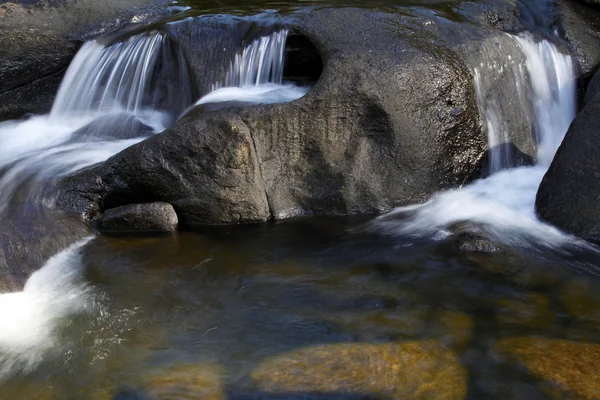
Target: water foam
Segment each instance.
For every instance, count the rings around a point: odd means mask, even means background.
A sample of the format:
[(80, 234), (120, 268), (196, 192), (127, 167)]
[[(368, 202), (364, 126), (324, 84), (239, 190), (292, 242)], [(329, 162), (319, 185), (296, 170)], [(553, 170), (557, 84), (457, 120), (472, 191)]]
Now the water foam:
[(59, 329), (65, 319), (83, 313), (95, 312), (92, 291), (86, 284), (82, 277), (81, 260), (81, 249), (90, 241), (90, 237), (77, 243), (54, 256), (39, 270), (32, 275), (21, 292), (0, 294), (0, 379), (18, 371), (25, 372), (32, 370), (51, 353), (59, 354), (64, 350), (58, 337)]
[(247, 104), (269, 104), (289, 102), (304, 96), (308, 91), (309, 87), (300, 87), (292, 84), (282, 85), (284, 84), (265, 83), (267, 84), (245, 86), (241, 87), (227, 87), (218, 89), (201, 98), (196, 104), (198, 105), (202, 104), (232, 102), (237, 102)]

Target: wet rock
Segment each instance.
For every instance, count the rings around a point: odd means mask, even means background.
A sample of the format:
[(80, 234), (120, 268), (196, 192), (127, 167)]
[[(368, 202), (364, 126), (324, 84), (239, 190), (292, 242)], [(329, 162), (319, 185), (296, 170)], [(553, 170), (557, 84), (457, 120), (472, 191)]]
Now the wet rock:
[(598, 135), (600, 128), (600, 102), (595, 102), (587, 105), (576, 117), (557, 152), (555, 157), (539, 188), (536, 199), (536, 210), (540, 218), (567, 232), (571, 233), (591, 241), (600, 241), (600, 214), (597, 204), (597, 200), (600, 195), (600, 165), (597, 161), (597, 156), (600, 151), (600, 139)]
[(453, 353), (441, 347), (438, 343), (425, 341), (375, 345), (371, 344), (341, 344), (313, 346), (266, 360), (252, 372), (253, 381), (262, 390), (268, 393), (332, 394), (341, 393), (402, 400), (434, 398), (439, 399), (463, 399), (466, 394), (466, 372)]
[(66, 40), (52, 33), (32, 34), (23, 30), (17, 30), (5, 31), (0, 27), (3, 45), (0, 51), (0, 121), (20, 117), (28, 113), (41, 113), (50, 110), (54, 96), (59, 86), (66, 69), (79, 47), (79, 42), (72, 40)]
[[(168, 130), (122, 152), (100, 167), (69, 179), (66, 183), (66, 192), (61, 201), (69, 206), (79, 208), (83, 204), (85, 213), (92, 218), (100, 211), (100, 201), (108, 207), (154, 200), (167, 202), (173, 205), (181, 223), (188, 226), (198, 223), (244, 223), (265, 221), (269, 216), (269, 210), (253, 142), (249, 130), (238, 115), (207, 114), (198, 119), (186, 118), (178, 123), (176, 128)], [(97, 200), (90, 204), (86, 199)]]
[(454, 246), (457, 251), (461, 252), (484, 253), (492, 253), (501, 252), (502, 248), (496, 244), (490, 239), (484, 236), (472, 233), (461, 233), (454, 238)]
[[(500, 44), (522, 55), (514, 41), (499, 31), (486, 27), (479, 28), (442, 19), (430, 20), (424, 17), (344, 8), (320, 10), (304, 15), (291, 25), (292, 30), (315, 45), (323, 62), (323, 72), (317, 83), (306, 96), (290, 103), (205, 112), (195, 108), (176, 125), (165, 132), (123, 152), (99, 167), (82, 173), (64, 182), (63, 205), (69, 210), (93, 219), (98, 217), (104, 207), (114, 207), (148, 198), (172, 203), (184, 224), (250, 222), (306, 215), (341, 215), (381, 213), (395, 207), (424, 201), (433, 193), (468, 183), (477, 176), (487, 145), (487, 135), (481, 122), (469, 64), (476, 61), (483, 42), (490, 41), (491, 48)], [(532, 138), (528, 129), (509, 129), (510, 132), (524, 132), (516, 141), (524, 152), (533, 152)], [(424, 40), (414, 37), (415, 24), (422, 30)]]
[(565, 38), (571, 45), (580, 68), (584, 84), (591, 78), (594, 73), (600, 66), (600, 12), (585, 6), (579, 2), (571, 0), (558, 0), (556, 6), (556, 14), (557, 24), (560, 28)]
[(496, 348), (501, 354), (518, 363), (528, 370), (531, 374), (543, 382), (542, 386), (547, 395), (554, 399), (600, 400), (600, 370), (597, 365), (600, 358), (600, 345), (589, 343), (580, 343), (563, 340), (529, 337), (506, 339), (499, 341)]
[(596, 73), (588, 84), (583, 102), (583, 106), (585, 107), (596, 103), (600, 103), (600, 73)]
[(153, 203), (128, 205), (106, 210), (103, 215), (100, 221), (100, 226), (103, 231), (134, 232), (171, 232), (176, 230), (178, 225), (178, 218), (176, 212), (170, 204), (159, 202)]

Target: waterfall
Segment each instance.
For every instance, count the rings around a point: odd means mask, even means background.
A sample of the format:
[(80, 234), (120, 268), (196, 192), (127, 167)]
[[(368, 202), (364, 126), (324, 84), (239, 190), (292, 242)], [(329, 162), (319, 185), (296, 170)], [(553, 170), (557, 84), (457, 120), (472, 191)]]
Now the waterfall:
[[(573, 243), (573, 238), (538, 220), (535, 214), (535, 198), (539, 185), (575, 114), (576, 101), (575, 68), (571, 56), (560, 51), (558, 47), (546, 39), (538, 39), (529, 33), (512, 37), (523, 52), (525, 63), (519, 67), (526, 72), (511, 90), (519, 91), (527, 86), (531, 105), (533, 109), (537, 146), (537, 162), (536, 166), (502, 169), (503, 155), (496, 156), (493, 174), (461, 189), (451, 190), (437, 194), (424, 204), (399, 208), (373, 222), (372, 229), (402, 236), (445, 238), (452, 234), (456, 224), (468, 222), (482, 228), (497, 241), (513, 246), (523, 246), (530, 242), (552, 248)], [(493, 102), (479, 105), (490, 134), (490, 147), (507, 133), (503, 125), (506, 118), (501, 107)], [(476, 70), (474, 83), (476, 87), (481, 84), (485, 70)], [(481, 102), (484, 97), (479, 92), (477, 99)]]
[(245, 47), (241, 52), (236, 54), (230, 64), (225, 80), (214, 85), (213, 90), (225, 87), (239, 87), (272, 83), (277, 84), (281, 84), (283, 80), (284, 60), (285, 47), (288, 34), (288, 30), (281, 30), (268, 36), (264, 36), (254, 40), (251, 44)]
[(231, 104), (238, 105), (267, 104), (289, 102), (304, 96), (310, 88), (297, 86), (293, 84), (283, 84), (283, 79), (285, 60), (285, 48), (289, 30), (280, 30), (269, 35), (258, 38), (253, 41), (240, 52), (236, 54), (230, 63), (228, 71), (224, 80), (213, 85), (213, 91), (200, 99), (196, 104)]
[[(533, 138), (527, 139), (534, 130), (533, 114), (534, 110), (530, 100), (532, 92), (528, 85), (528, 76), (526, 68), (526, 59), (513, 37), (507, 33), (482, 42), (476, 58), (471, 61), (474, 65), (473, 70), (474, 84), (479, 110), (488, 134), (489, 158), (489, 173), (493, 174), (507, 168), (518, 166), (518, 161), (514, 156), (513, 148), (507, 144), (512, 143), (517, 147), (524, 148), (530, 148), (534, 147)], [(526, 133), (521, 135), (515, 134), (520, 132)]]
[(84, 44), (72, 62), (61, 84), (50, 115), (54, 119), (67, 117), (77, 114), (92, 114), (124, 111), (134, 115), (140, 115), (148, 109), (164, 111), (170, 115), (164, 125), (168, 126), (194, 100), (195, 92), (192, 75), (181, 52), (166, 34), (155, 31), (134, 36), (106, 47), (94, 40)]
[(164, 40), (164, 35), (157, 33), (147, 35), (135, 36), (126, 41), (106, 47), (95, 41), (91, 41), (84, 44), (71, 64), (58, 92), (51, 114), (54, 117), (63, 117), (75, 112), (86, 113), (100, 110), (123, 109), (133, 113), (139, 112), (142, 108), (147, 94), (148, 87), (147, 83), (156, 66), (159, 49)]
[(526, 33), (515, 37), (527, 59), (526, 65), (533, 91), (533, 101), (538, 145), (537, 158), (537, 164), (548, 168), (576, 114), (576, 97), (575, 68), (573, 60), (569, 55), (564, 54), (557, 50), (556, 46), (546, 40), (536, 41), (531, 34)]

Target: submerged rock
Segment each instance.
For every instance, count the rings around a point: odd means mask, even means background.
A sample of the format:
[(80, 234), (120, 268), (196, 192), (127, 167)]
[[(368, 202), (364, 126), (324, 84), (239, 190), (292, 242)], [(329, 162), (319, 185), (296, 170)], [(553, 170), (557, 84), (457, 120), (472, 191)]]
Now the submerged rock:
[(252, 373), (252, 378), (256, 386), (261, 390), (271, 394), (296, 393), (306, 395), (333, 395), (340, 394), (402, 400), (423, 399), (464, 399), (467, 392), (467, 373), (453, 353), (434, 341), (417, 341), (391, 344), (342, 344), (322, 345), (310, 347), (274, 357), (263, 362)]
[(123, 140), (149, 136), (153, 133), (153, 129), (142, 122), (133, 115), (126, 113), (114, 113), (96, 119), (87, 125), (72, 133), (72, 140), (76, 142), (89, 142), (109, 140)]
[(122, 398), (136, 399), (159, 400), (167, 399), (188, 400), (202, 399), (203, 400), (222, 400), (226, 399), (223, 386), (221, 379), (223, 372), (220, 368), (208, 365), (199, 365), (191, 364), (186, 364), (178, 365), (168, 368), (157, 370), (144, 378), (145, 382), (144, 387), (140, 396), (133, 395), (127, 397), (122, 394)]
[[(343, 215), (384, 212), (398, 206), (421, 202), (437, 191), (463, 185), (481, 175), (482, 162), (487, 146), (487, 136), (480, 118), (470, 65), (482, 61), (475, 55), (500, 46), (519, 60), (523, 57), (516, 42), (502, 32), (486, 26), (478, 27), (427, 15), (388, 14), (371, 10), (345, 8), (314, 11), (291, 23), (294, 35), (306, 38), (302, 43), (316, 47), (323, 64), (323, 73), (307, 96), (289, 103), (204, 112), (196, 108), (170, 129), (122, 152), (103, 165), (63, 181), (62, 205), (67, 209), (92, 219), (98, 218), (104, 208), (139, 202), (149, 198), (173, 204), (183, 224), (252, 222), (311, 214), (322, 215)], [(531, 155), (534, 151), (531, 130), (516, 127), (508, 132), (522, 132), (513, 139), (521, 151)], [(507, 98), (504, 104), (517, 104)]]
[(129, 205), (111, 209), (105, 211), (100, 222), (101, 229), (105, 231), (136, 232), (169, 232), (177, 230), (178, 221), (177, 214), (171, 205), (167, 203), (155, 202), (157, 203), (139, 204)]
[(496, 348), (499, 352), (525, 367), (532, 375), (543, 381), (543, 390), (554, 399), (596, 400), (600, 399), (600, 370), (597, 363), (600, 358), (600, 345), (589, 343), (580, 343), (563, 340), (529, 337), (504, 339), (499, 341)]
[(600, 323), (600, 292), (597, 283), (584, 279), (577, 279), (569, 282), (564, 286), (561, 292), (561, 297), (564, 305), (569, 314), (574, 317), (585, 322)]

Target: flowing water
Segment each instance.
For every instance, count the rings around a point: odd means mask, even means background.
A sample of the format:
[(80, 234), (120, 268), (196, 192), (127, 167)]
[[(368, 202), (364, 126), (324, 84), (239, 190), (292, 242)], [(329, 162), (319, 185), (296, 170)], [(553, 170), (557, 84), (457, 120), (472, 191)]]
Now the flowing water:
[[(433, 363), (461, 371), (443, 391), (464, 384), (468, 399), (547, 399), (539, 379), (499, 358), (495, 344), (512, 337), (541, 337), (600, 344), (599, 254), (595, 248), (537, 220), (534, 211), (535, 192), (576, 111), (575, 66), (544, 18), (533, 17), (546, 3), (523, 14), (531, 27), (540, 27), (544, 35), (524, 33), (510, 36), (524, 60), (486, 60), (471, 67), (483, 122), (487, 125), (491, 150), (490, 176), (466, 187), (438, 194), (425, 204), (401, 208), (379, 218), (314, 218), (252, 226), (210, 228), (165, 237), (89, 236), (84, 232), (30, 276), (22, 290), (0, 294), (0, 399), (51, 400), (266, 399), (325, 399), (392, 398), (390, 387), (400, 390), (406, 383), (396, 373), (429, 368), (408, 363), (406, 354), (398, 355), (389, 344), (438, 344), (458, 355), (454, 359), (432, 352)], [(82, 46), (67, 72), (50, 114), (0, 123), (0, 214), (9, 235), (13, 227), (58, 220), (54, 204), (56, 180), (99, 162), (136, 143), (171, 126), (191, 105), (276, 103), (296, 100), (311, 88), (284, 81), (283, 68), (287, 30), (276, 27), (224, 52), (230, 59), (214, 69), (224, 71), (207, 93), (194, 86), (194, 77), (212, 74), (199, 70), (178, 43), (181, 20), (157, 29), (90, 41)], [(511, 141), (504, 105), (494, 89), (502, 85), (516, 93), (536, 139), (536, 165), (516, 167), (502, 144)], [(454, 239), (466, 231), (479, 233), (505, 249), (497, 253), (461, 252)], [(171, 5), (177, 13), (231, 11), (232, 6), (255, 12), (254, 6), (224, 3), (207, 10), (205, 2), (183, 2)], [(285, 3), (308, 12), (307, 4)], [(415, 1), (408, 4), (436, 4), (444, 1)], [(262, 9), (276, 5), (259, 2)]]
[[(558, 47), (546, 39), (539, 39), (527, 33), (511, 37), (517, 42), (525, 57), (526, 64), (514, 67), (515, 86), (509, 89), (519, 94), (518, 99), (532, 104), (523, 103), (523, 109), (532, 108), (534, 113), (534, 126), (537, 142), (537, 160), (534, 166), (509, 169), (512, 157), (501, 144), (510, 140), (500, 99), (483, 91), (481, 66), (474, 67), (475, 85), (482, 110), (482, 115), (488, 127), (489, 142), (492, 153), (490, 159), (491, 176), (463, 188), (438, 194), (424, 204), (400, 208), (387, 215), (381, 217), (373, 223), (373, 229), (404, 236), (445, 238), (453, 234), (453, 229), (463, 223), (474, 223), (498, 242), (513, 246), (546, 246), (550, 248), (560, 248), (566, 246), (579, 246), (592, 249), (588, 244), (581, 242), (538, 220), (535, 214), (535, 199), (538, 187), (575, 115), (577, 101), (576, 94), (575, 67), (571, 56), (560, 51)], [(531, 96), (523, 96), (524, 85), (531, 84)]]

